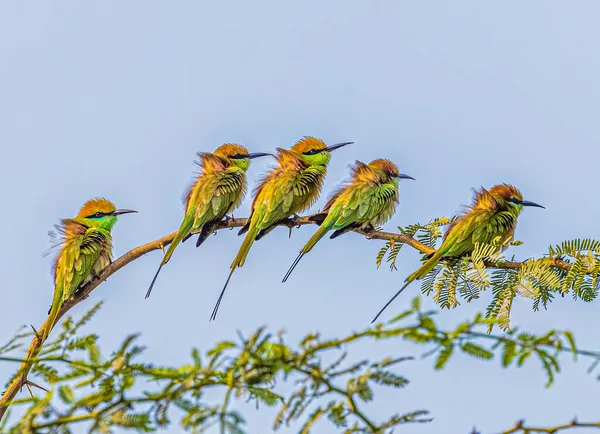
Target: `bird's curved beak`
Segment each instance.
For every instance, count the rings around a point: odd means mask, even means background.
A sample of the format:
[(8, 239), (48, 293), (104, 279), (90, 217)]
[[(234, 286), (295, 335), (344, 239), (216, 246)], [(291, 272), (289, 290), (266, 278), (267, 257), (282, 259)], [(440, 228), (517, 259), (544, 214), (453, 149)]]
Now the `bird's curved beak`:
[(247, 156), (247, 158), (252, 159), (267, 156), (274, 156), (273, 154), (269, 153), (255, 152), (257, 153), (249, 153)]
[(415, 180), (415, 178), (411, 177), (412, 176), (405, 174), (401, 174), (401, 173), (395, 176), (400, 179), (408, 179)]
[(337, 149), (350, 144), (352, 144), (355, 142), (344, 142), (336, 144), (327, 147), (321, 152), (331, 152)]
[(520, 203), (522, 206), (528, 206), (539, 207), (545, 209), (545, 207), (541, 205), (531, 201), (521, 200)]
[(118, 209), (113, 212), (112, 215), (118, 215), (130, 213), (137, 213), (137, 211), (136, 210), (126, 209)]

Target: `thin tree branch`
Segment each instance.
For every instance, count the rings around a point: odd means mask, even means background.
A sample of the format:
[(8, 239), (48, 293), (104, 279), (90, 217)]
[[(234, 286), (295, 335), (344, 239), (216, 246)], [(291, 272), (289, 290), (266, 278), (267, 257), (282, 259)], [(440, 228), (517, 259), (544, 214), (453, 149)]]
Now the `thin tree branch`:
[(514, 427), (508, 430), (502, 432), (502, 434), (516, 434), (521, 433), (525, 434), (544, 433), (555, 434), (561, 432), (578, 428), (600, 428), (600, 422), (582, 423), (574, 419), (572, 422), (552, 427), (540, 427), (526, 426), (524, 420), (518, 421)]
[(296, 367), (294, 369), (312, 378), (317, 384), (321, 383), (325, 385), (329, 392), (334, 392), (346, 398), (348, 407), (351, 413), (355, 415), (359, 419), (374, 433), (378, 433), (378, 427), (359, 410), (351, 392), (342, 390), (336, 386), (328, 379), (323, 376), (323, 372), (317, 371), (317, 373)]
[[(73, 296), (63, 303), (57, 318), (56, 324), (61, 317), (73, 307), (87, 298), (91, 293), (95, 289), (110, 276), (131, 262), (144, 255), (155, 250), (163, 249), (173, 241), (176, 231), (168, 235), (135, 248), (126, 253), (113, 262), (103, 271), (99, 277), (91, 281), (76, 292)], [(27, 376), (41, 349), (43, 344), (41, 337), (47, 329), (51, 328), (47, 318), (31, 342), (19, 370), (0, 399), (0, 421), (2, 419), (11, 402), (25, 383)], [(370, 239), (389, 241), (406, 244), (424, 254), (432, 254), (435, 249), (421, 243), (410, 235), (378, 231), (366, 231), (359, 228), (353, 231), (363, 235)], [(242, 227), (247, 223), (247, 218), (228, 218), (215, 227), (215, 231)], [(305, 216), (279, 222), (279, 226), (285, 226), (291, 228), (317, 223), (310, 220), (310, 216)], [(485, 264), (488, 268), (509, 269), (520, 269), (522, 262), (503, 261), (493, 262), (487, 260)], [(571, 264), (559, 259), (547, 258), (548, 265), (568, 272), (571, 268)]]

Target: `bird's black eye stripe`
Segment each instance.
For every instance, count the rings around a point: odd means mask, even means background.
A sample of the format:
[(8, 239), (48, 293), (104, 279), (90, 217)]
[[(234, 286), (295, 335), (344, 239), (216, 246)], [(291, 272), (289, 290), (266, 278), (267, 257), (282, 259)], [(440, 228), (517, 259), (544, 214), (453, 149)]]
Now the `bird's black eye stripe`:
[(243, 159), (248, 157), (248, 155), (244, 154), (236, 154), (230, 157), (232, 159)]
[(86, 217), (87, 218), (100, 218), (106, 216), (104, 215), (108, 215), (106, 213), (98, 212), (95, 213)]
[(303, 155), (314, 155), (319, 153), (323, 151), (324, 150), (316, 149), (311, 149), (311, 150), (304, 152)]
[(508, 201), (516, 204), (520, 204), (522, 202), (515, 198), (511, 198), (509, 199), (508, 200)]

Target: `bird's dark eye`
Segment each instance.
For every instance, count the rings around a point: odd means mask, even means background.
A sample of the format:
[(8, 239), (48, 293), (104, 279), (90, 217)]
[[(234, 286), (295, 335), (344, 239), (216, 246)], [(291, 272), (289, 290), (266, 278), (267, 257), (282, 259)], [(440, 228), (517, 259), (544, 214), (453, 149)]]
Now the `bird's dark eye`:
[(304, 152), (303, 155), (314, 155), (319, 153), (323, 151), (324, 150), (318, 149), (311, 149), (311, 150)]
[(520, 204), (522, 202), (515, 198), (511, 198), (509, 199), (508, 200), (508, 201), (516, 204)]
[(247, 158), (247, 155), (243, 154), (236, 154), (230, 157), (232, 159), (242, 159)]

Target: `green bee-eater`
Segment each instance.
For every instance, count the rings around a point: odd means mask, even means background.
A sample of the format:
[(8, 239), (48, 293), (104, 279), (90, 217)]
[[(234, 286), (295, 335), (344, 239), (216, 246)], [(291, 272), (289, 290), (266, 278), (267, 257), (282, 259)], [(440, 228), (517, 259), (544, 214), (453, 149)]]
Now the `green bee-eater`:
[(184, 217), (176, 236), (166, 252), (156, 273), (147, 291), (145, 298), (149, 297), (158, 276), (163, 266), (168, 262), (179, 243), (185, 241), (194, 234), (199, 234), (196, 246), (197, 247), (211, 234), (213, 227), (217, 224), (229, 213), (240, 205), (245, 195), (247, 187), (246, 173), (250, 165), (250, 160), (254, 158), (271, 155), (267, 153), (249, 153), (246, 148), (238, 144), (223, 144), (212, 153), (198, 153), (201, 160), (199, 164), (202, 170), (186, 194)]
[(274, 229), (278, 223), (308, 208), (318, 199), (330, 159), (330, 152), (354, 142), (346, 142), (328, 146), (322, 141), (313, 137), (305, 137), (292, 146), (290, 150), (277, 148), (278, 153), (275, 157), (280, 164), (263, 177), (255, 191), (250, 216), (246, 225), (239, 231), (239, 235), (248, 232), (237, 254), (231, 265), (231, 270), (212, 313), (211, 320), (215, 319), (221, 301), (227, 286), (235, 269), (243, 266), (249, 251), (254, 241), (260, 239)]
[(117, 220), (118, 215), (138, 212), (130, 209), (117, 209), (113, 203), (103, 198), (96, 198), (86, 202), (75, 217), (71, 219), (63, 219), (60, 225), (55, 226), (59, 236), (58, 243), (61, 247), (54, 263), (54, 275), (55, 285), (53, 301), (49, 313), (49, 324), (43, 337), (44, 341), (53, 326), (62, 304), (79, 288), (98, 276), (111, 261), (112, 257), (112, 244), (111, 231)]
[(375, 322), (380, 315), (411, 282), (422, 278), (432, 271), (442, 258), (459, 258), (472, 252), (476, 244), (490, 244), (497, 239), (503, 246), (513, 240), (517, 220), (524, 206), (544, 207), (534, 202), (523, 200), (522, 194), (516, 187), (506, 184), (494, 185), (489, 191), (482, 187), (481, 190), (475, 192), (473, 203), (465, 212), (450, 225), (446, 231), (440, 246), (419, 269), (406, 278), (404, 286), (398, 291), (380, 311), (371, 323)]
[(388, 221), (395, 212), (398, 201), (398, 195), (399, 179), (414, 179), (411, 176), (399, 173), (397, 166), (388, 159), (377, 159), (368, 164), (357, 161), (351, 169), (352, 179), (332, 194), (322, 212), (309, 218), (318, 223), (320, 227), (304, 246), (284, 277), (281, 281), (285, 283), (303, 256), (310, 251), (329, 231), (335, 230), (329, 238), (333, 239), (352, 229), (360, 228), (369, 230)]

